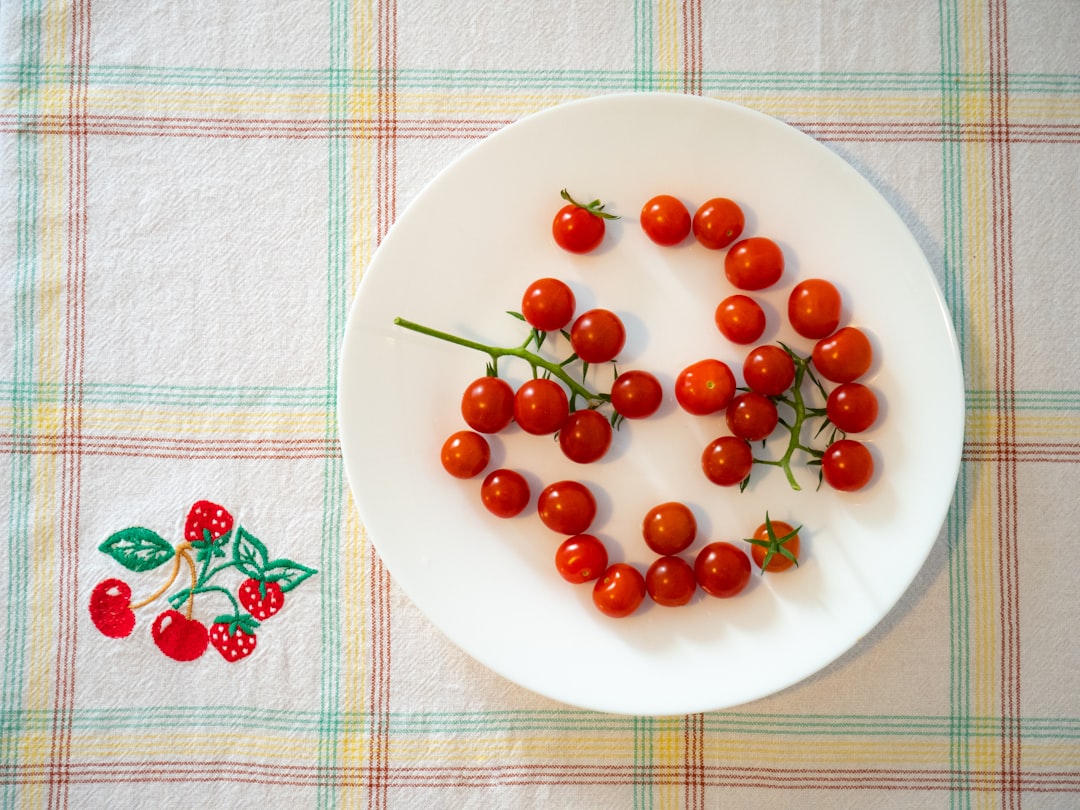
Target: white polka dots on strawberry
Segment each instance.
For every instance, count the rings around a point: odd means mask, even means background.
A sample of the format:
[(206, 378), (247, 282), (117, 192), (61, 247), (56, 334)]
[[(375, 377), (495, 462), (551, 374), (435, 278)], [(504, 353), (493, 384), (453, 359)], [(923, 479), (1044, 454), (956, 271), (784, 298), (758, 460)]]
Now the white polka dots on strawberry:
[(184, 537), (187, 542), (216, 541), (230, 532), (233, 526), (233, 516), (222, 507), (209, 501), (203, 500), (195, 503), (189, 512), (185, 524)]

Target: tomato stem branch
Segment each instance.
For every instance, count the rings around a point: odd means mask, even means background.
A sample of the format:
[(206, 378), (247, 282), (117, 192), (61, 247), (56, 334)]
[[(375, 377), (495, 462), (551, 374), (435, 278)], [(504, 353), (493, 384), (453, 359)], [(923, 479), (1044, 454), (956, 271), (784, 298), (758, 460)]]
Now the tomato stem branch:
[(500, 347), (482, 343), (417, 323), (401, 317), (395, 317), (394, 324), (418, 333), (487, 354), (491, 358), (493, 370), (497, 365), (498, 359), (507, 356), (516, 357), (527, 362), (536, 376), (538, 368), (542, 368), (567, 386), (574, 397), (580, 397), (592, 406), (610, 400), (610, 396), (592, 391), (569, 374), (564, 366), (575, 358), (560, 362), (550, 360), (532, 351), (528, 347), (536, 338), (534, 332), (526, 342), (518, 346), (508, 347)]

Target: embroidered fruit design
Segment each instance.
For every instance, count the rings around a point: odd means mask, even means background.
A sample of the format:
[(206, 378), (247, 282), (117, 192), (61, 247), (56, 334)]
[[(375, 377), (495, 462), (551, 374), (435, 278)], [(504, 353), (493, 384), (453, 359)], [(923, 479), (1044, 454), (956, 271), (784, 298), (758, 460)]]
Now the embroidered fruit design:
[(109, 637), (120, 638), (130, 635), (135, 625), (136, 617), (130, 606), (131, 589), (129, 585), (120, 579), (111, 578), (103, 581), (96, 586), (91, 595), (89, 609), (92, 621), (101, 633)]
[(284, 602), (284, 596), (281, 586), (276, 582), (248, 578), (239, 586), (238, 597), (241, 604), (255, 619), (262, 621), (276, 614), (281, 608)]
[(200, 657), (207, 648), (208, 634), (206, 627), (200, 621), (190, 618), (177, 610), (169, 609), (157, 616), (152, 627), (152, 636), (159, 649), (167, 656), (178, 661), (190, 661)]
[[(603, 613), (616, 618), (633, 614), (647, 597), (665, 607), (689, 604), (698, 589), (711, 597), (730, 598), (746, 588), (754, 563), (764, 574), (798, 567), (801, 528), (766, 516), (745, 547), (737, 543), (705, 540), (692, 558), (697, 526), (691, 509), (675, 501), (650, 510), (643, 527), (647, 547), (657, 556), (639, 569), (626, 562), (609, 562), (603, 541), (593, 533), (597, 499), (583, 483), (567, 479), (542, 487), (534, 505), (526, 477), (503, 460), (491, 471), (493, 435), (514, 427), (531, 436), (554, 436), (563, 455), (579, 465), (602, 460), (624, 420), (647, 419), (660, 411), (664, 396), (660, 375), (616, 365), (628, 338), (622, 316), (597, 306), (579, 314), (576, 294), (565, 281), (545, 276), (526, 287), (519, 312), (508, 312), (531, 328), (521, 343), (493, 345), (397, 317), (394, 325), (486, 355), (486, 375), (470, 382), (461, 399), (461, 416), (471, 431), (459, 430), (442, 444), (442, 466), (457, 480), (478, 479), (480, 500), (492, 515), (509, 520), (532, 514), (563, 540), (555, 553), (555, 570), (570, 583), (593, 582), (594, 605)], [(818, 486), (849, 493), (870, 485), (874, 478), (874, 455), (865, 443), (848, 436), (871, 428), (880, 412), (874, 391), (858, 380), (869, 372), (875, 359), (872, 341), (859, 327), (842, 323), (846, 308), (839, 289), (827, 279), (809, 278), (793, 283), (781, 312), (795, 336), (758, 346), (769, 319), (757, 293), (777, 294), (781, 279), (793, 274), (779, 242), (764, 236), (744, 234), (745, 218), (737, 202), (719, 196), (709, 200), (694, 213), (676, 196), (661, 194), (650, 199), (641, 210), (639, 226), (654, 246), (685, 246), (691, 233), (700, 247), (717, 252), (718, 305), (710, 315), (722, 337), (741, 348), (739, 364), (720, 361), (711, 346), (701, 348), (701, 359), (667, 370), (680, 411), (718, 430), (696, 460), (705, 479), (720, 487), (746, 491), (752, 471), (780, 467), (792, 491), (801, 490), (795, 460), (815, 472)], [(560, 209), (555, 226), (556, 243), (570, 252), (588, 253), (604, 239), (603, 205)], [(525, 363), (532, 375), (515, 390), (499, 371), (501, 362)], [(253, 583), (240, 593), (250, 614), (259, 616), (271, 596), (263, 585), (256, 602)], [(578, 246), (560, 240), (560, 228), (577, 232)], [(609, 387), (603, 388), (604, 368), (613, 370)], [(569, 214), (585, 225), (571, 227)]]
[[(168, 657), (178, 661), (195, 661), (212, 644), (228, 663), (248, 657), (256, 648), (256, 631), (261, 621), (281, 611), (286, 593), (318, 572), (314, 569), (285, 558), (271, 558), (265, 544), (242, 526), (237, 526), (232, 515), (221, 506), (205, 500), (193, 504), (184, 523), (184, 540), (175, 546), (149, 528), (135, 526), (115, 532), (98, 548), (132, 573), (145, 573), (171, 564), (166, 581), (146, 597), (132, 603), (132, 587), (118, 578), (108, 578), (94, 587), (88, 604), (91, 621), (102, 634), (114, 638), (125, 638), (135, 630), (136, 611), (165, 596), (168, 607), (153, 620), (150, 634), (156, 646)], [(194, 613), (197, 596), (201, 603), (211, 598), (228, 603), (228, 612), (216, 615), (209, 629)], [(186, 571), (182, 586), (166, 597), (181, 576)], [(226, 578), (240, 578), (239, 585), (226, 585)]]

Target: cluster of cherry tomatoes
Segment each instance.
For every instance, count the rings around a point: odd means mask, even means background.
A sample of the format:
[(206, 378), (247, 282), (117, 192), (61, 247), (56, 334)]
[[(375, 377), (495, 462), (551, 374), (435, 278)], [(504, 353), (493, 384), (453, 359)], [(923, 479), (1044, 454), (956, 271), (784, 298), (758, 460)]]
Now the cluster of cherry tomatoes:
[[(869, 429), (877, 420), (878, 404), (874, 391), (856, 380), (868, 371), (874, 358), (871, 343), (863, 331), (853, 326), (840, 326), (843, 299), (835, 285), (823, 278), (810, 278), (795, 285), (787, 300), (787, 320), (799, 336), (816, 341), (809, 357), (802, 358), (786, 345), (755, 345), (745, 357), (742, 368), (745, 387), (739, 390), (732, 369), (720, 359), (707, 358), (685, 367), (675, 382), (675, 396), (686, 412), (704, 416), (723, 411), (730, 435), (718, 437), (705, 448), (700, 462), (707, 478), (720, 486), (746, 485), (755, 462), (783, 467), (793, 488), (800, 488), (791, 470), (792, 453), (802, 450), (811, 465), (820, 466), (822, 480), (839, 491), (856, 491), (866, 486), (874, 476), (874, 458), (864, 443), (845, 437)], [(683, 202), (671, 195), (658, 195), (645, 202), (639, 218), (643, 231), (656, 245), (678, 246), (692, 235), (698, 243), (710, 250), (728, 249), (723, 259), (725, 277), (739, 291), (724, 298), (715, 310), (716, 327), (730, 342), (742, 345), (756, 344), (767, 328), (765, 310), (749, 293), (773, 287), (784, 273), (784, 252), (774, 240), (761, 236), (742, 237), (746, 219), (738, 203), (726, 198), (710, 198), (692, 214)], [(612, 218), (598, 201), (580, 207), (564, 190), (565, 204), (551, 226), (556, 244), (575, 252), (586, 252), (599, 246), (605, 231), (604, 220)], [(789, 445), (778, 460), (755, 459), (750, 443), (768, 440), (781, 425), (787, 429)], [(822, 450), (803, 442), (803, 423), (821, 417), (834, 427), (829, 444)], [(826, 399), (823, 409), (809, 406), (803, 391), (804, 379)], [(777, 405), (788, 405), (793, 416), (781, 421)], [(838, 385), (827, 393), (820, 378)]]
[[(857, 380), (872, 366), (873, 350), (864, 332), (853, 326), (841, 326), (842, 300), (838, 288), (822, 278), (798, 282), (787, 299), (787, 320), (799, 336), (816, 342), (805, 358), (784, 344), (756, 345), (766, 329), (766, 311), (751, 293), (774, 286), (784, 273), (784, 255), (775, 241), (758, 235), (741, 239), (746, 222), (740, 206), (727, 198), (710, 198), (692, 214), (678, 198), (661, 194), (643, 205), (639, 225), (656, 245), (676, 246), (691, 236), (709, 250), (726, 249), (723, 272), (737, 292), (724, 298), (715, 310), (715, 326), (732, 343), (751, 346), (742, 363), (742, 387), (728, 363), (709, 357), (685, 367), (675, 379), (674, 396), (683, 411), (701, 417), (723, 412), (728, 432), (707, 445), (700, 460), (705, 477), (721, 486), (746, 486), (753, 464), (782, 466), (797, 490), (790, 464), (793, 451), (805, 452), (830, 487), (847, 492), (866, 487), (874, 473), (873, 457), (864, 444), (846, 437), (872, 427), (879, 414), (876, 394)], [(440, 454), (447, 473), (466, 480), (486, 472), (492, 458), (488, 437), (515, 423), (529, 435), (555, 435), (563, 455), (579, 464), (601, 460), (612, 444), (613, 428), (623, 419), (644, 419), (658, 411), (664, 395), (656, 376), (644, 370), (617, 371), (608, 392), (590, 390), (585, 383), (589, 365), (613, 363), (626, 342), (626, 330), (618, 314), (600, 307), (577, 314), (574, 292), (556, 278), (540, 278), (523, 293), (519, 317), (531, 327), (530, 339), (518, 347), (491, 347), (397, 319), (398, 324), (490, 354), (489, 373), (468, 384), (461, 398), (461, 414), (468, 428), (447, 437)], [(565, 479), (544, 487), (537, 497), (536, 512), (544, 526), (564, 538), (555, 553), (555, 569), (568, 583), (593, 583), (593, 601), (599, 610), (612, 618), (631, 615), (647, 597), (663, 606), (687, 605), (699, 588), (712, 597), (729, 598), (747, 586), (753, 563), (762, 571), (782, 571), (798, 564), (800, 527), (767, 518), (747, 539), (749, 550), (730, 542), (709, 542), (690, 560), (682, 555), (698, 538), (694, 512), (682, 502), (665, 502), (649, 509), (642, 522), (642, 539), (656, 555), (645, 574), (627, 562), (610, 563), (604, 541), (590, 532), (597, 513), (597, 499), (584, 483)], [(598, 199), (581, 205), (563, 190), (564, 204), (551, 224), (554, 241), (569, 252), (586, 253), (598, 247), (612, 218)], [(532, 499), (528, 480), (513, 468), (488, 471), (479, 486), (483, 507), (499, 518), (521, 515)], [(496, 373), (499, 358), (514, 356), (530, 364), (534, 375), (516, 389)], [(788, 448), (780, 459), (755, 458), (752, 444), (766, 441), (782, 426), (788, 430)], [(819, 418), (834, 429), (824, 450), (803, 442), (804, 422)], [(540, 354), (540, 347), (552, 332), (568, 340), (571, 355), (560, 362)], [(808, 404), (808, 391), (818, 391), (826, 401), (820, 408)], [(789, 407), (793, 415), (781, 419), (779, 404)], [(822, 379), (837, 385), (828, 393)]]

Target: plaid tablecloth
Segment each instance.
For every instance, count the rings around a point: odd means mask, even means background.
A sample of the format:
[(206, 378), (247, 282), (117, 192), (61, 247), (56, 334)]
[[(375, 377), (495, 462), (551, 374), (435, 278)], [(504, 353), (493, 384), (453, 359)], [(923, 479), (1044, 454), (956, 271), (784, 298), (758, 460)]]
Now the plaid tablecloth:
[[(0, 446), (0, 807), (1074, 807), (1080, 805), (1080, 581), (1074, 546), (1079, 517), (1080, 278), (1080, 6), (1073, 0), (821, 0), (490, 2), (435, 0), (125, 3), (108, 0), (11, 0), (0, 4)], [(604, 93), (658, 90), (718, 97), (768, 113), (812, 135), (858, 168), (897, 209), (930, 260), (952, 312), (966, 370), (967, 432), (954, 503), (928, 563), (898, 607), (849, 653), (805, 683), (738, 709), (680, 717), (616, 717), (564, 707), (504, 681), (451, 646), (399, 591), (364, 533), (344, 478), (335, 414), (338, 355), (350, 302), (366, 266), (396, 216), (455, 156), (512, 121), (561, 102)], [(197, 614), (219, 626), (206, 653), (184, 629), (194, 585)], [(144, 601), (169, 584), (154, 603), (129, 615), (115, 603)]]

